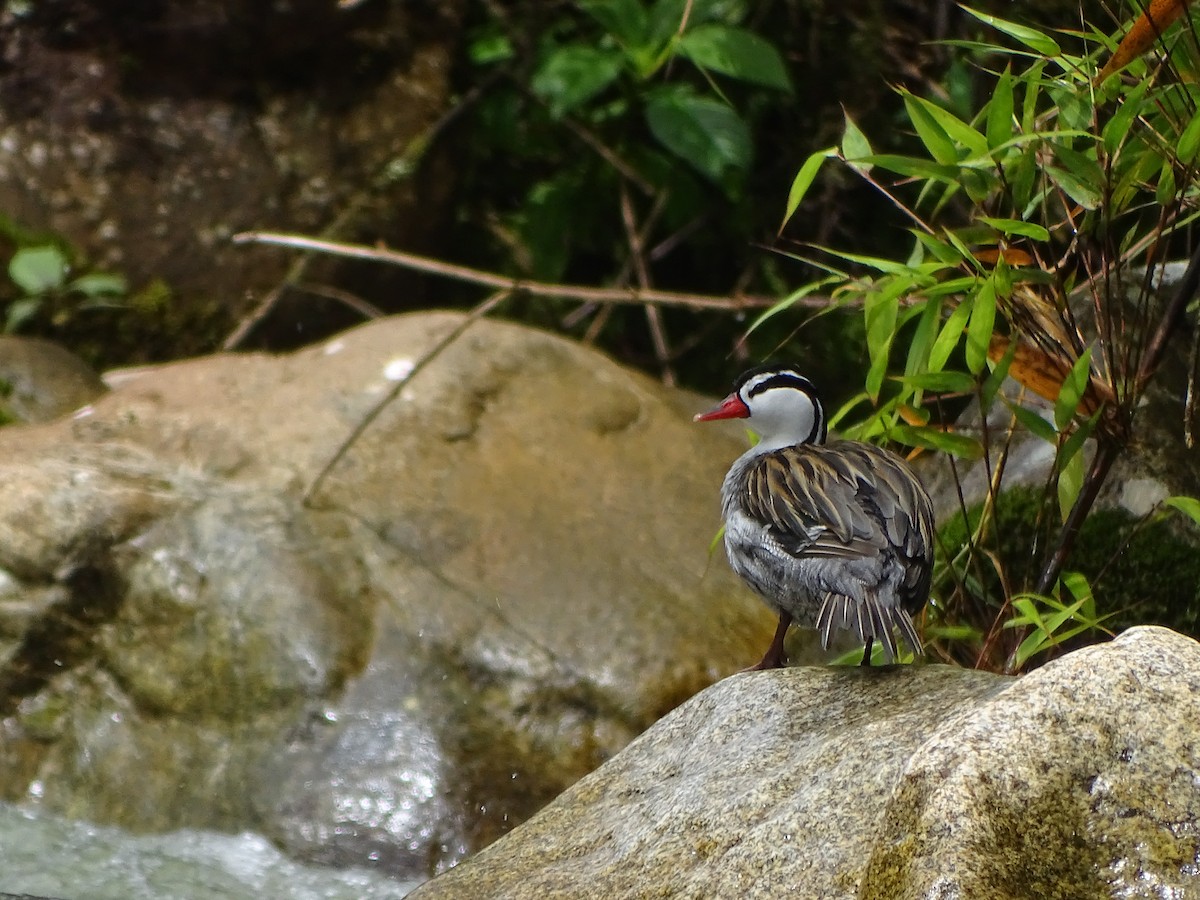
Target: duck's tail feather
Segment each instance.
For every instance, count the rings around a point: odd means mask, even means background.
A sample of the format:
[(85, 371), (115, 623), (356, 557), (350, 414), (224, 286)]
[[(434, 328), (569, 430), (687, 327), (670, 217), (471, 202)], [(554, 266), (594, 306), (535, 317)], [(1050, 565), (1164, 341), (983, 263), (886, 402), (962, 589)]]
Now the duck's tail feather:
[(894, 631), (898, 627), (903, 639), (918, 656), (922, 651), (922, 645), (914, 624), (908, 613), (898, 606), (887, 606), (871, 595), (862, 601), (840, 594), (826, 593), (818, 613), (816, 625), (823, 648), (828, 649), (834, 631), (840, 629), (851, 630), (859, 641), (864, 642), (871, 639), (882, 644), (887, 661), (892, 662), (896, 658), (898, 647)]

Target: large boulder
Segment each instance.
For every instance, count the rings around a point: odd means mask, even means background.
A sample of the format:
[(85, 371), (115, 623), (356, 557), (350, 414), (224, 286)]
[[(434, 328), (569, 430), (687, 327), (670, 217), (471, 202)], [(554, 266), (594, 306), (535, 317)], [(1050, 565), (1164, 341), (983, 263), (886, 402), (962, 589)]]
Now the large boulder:
[(1200, 759), (1193, 733), (1200, 710), (1200, 644), (1162, 628), (1138, 628), (1112, 642), (1074, 652), (1021, 679), (938, 666), (896, 667), (881, 670), (798, 668), (730, 677), (680, 707), (526, 823), (459, 867), (416, 890), (412, 899), (696, 897), (748, 900), (782, 897), (1010, 900), (1114, 896), (1189, 896), (1200, 890)]
[(26, 801), (52, 812), (144, 830), (195, 827), (260, 830), (298, 857), (333, 864), (375, 864), (405, 876), (426, 874), (456, 862), (518, 823), (690, 695), (756, 658), (772, 634), (771, 616), (708, 550), (718, 525), (717, 491), (725, 467), (744, 445), (738, 432), (694, 428), (689, 417), (704, 401), (628, 372), (595, 352), (541, 332), (498, 322), (478, 321), (403, 387), (306, 506), (301, 493), (353, 427), (431, 348), (464, 323), (461, 315), (429, 314), (382, 320), (290, 356), (226, 355), (169, 365), (131, 378), (68, 421), (0, 429), (0, 798)]

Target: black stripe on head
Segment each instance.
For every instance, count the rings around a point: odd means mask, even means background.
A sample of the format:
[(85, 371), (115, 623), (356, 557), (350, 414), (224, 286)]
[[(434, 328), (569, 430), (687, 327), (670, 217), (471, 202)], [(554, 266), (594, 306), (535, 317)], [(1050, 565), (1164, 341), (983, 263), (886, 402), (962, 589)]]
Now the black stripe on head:
[[(795, 366), (775, 363), (762, 365), (743, 372), (735, 381), (734, 391), (746, 401), (768, 390), (781, 387), (788, 387), (803, 391), (811, 398), (814, 409), (814, 418), (813, 429), (806, 443), (824, 443), (827, 437), (827, 426), (824, 410), (815, 387), (808, 378), (800, 374)], [(748, 391), (743, 390), (753, 381)]]

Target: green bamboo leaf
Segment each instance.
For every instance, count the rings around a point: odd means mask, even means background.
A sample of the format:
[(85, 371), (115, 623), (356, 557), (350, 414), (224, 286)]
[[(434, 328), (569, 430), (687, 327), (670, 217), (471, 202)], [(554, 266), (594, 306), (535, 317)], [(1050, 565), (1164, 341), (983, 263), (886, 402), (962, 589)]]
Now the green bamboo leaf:
[(980, 406), (985, 415), (990, 412), (996, 397), (1007, 376), (1012, 362), (1015, 357), (1017, 346), (1017, 341), (1010, 341), (1003, 357), (995, 363), (980, 389)]
[(1088, 347), (1075, 363), (1062, 384), (1054, 411), (1054, 420), (1057, 430), (1061, 433), (1074, 418), (1077, 412), (1090, 378), (1091, 347)]
[(1045, 60), (1036, 60), (1022, 76), (1022, 80), (1025, 90), (1022, 107), (1021, 130), (1027, 134), (1036, 132), (1040, 92), (1042, 83), (1042, 72), (1046, 64)]
[(1042, 56), (1057, 57), (1061, 55), (1061, 50), (1058, 44), (1050, 37), (1035, 29), (977, 11), (962, 5), (963, 10), (983, 22), (1010, 36)]
[(967, 328), (966, 348), (966, 360), (969, 371), (976, 375), (982, 372), (987, 360), (987, 355), (994, 329), (996, 313), (996, 294), (994, 280), (988, 279), (981, 286), (974, 299), (971, 315)]
[(905, 445), (941, 451), (962, 459), (973, 460), (983, 458), (983, 448), (979, 441), (967, 435), (944, 431), (934, 426), (913, 426), (898, 424), (892, 430), (892, 436)]
[(838, 154), (836, 148), (829, 148), (810, 154), (796, 176), (789, 191), (785, 213), (780, 227), (781, 231), (799, 206), (816, 177), (825, 160)]
[(962, 339), (966, 325), (971, 313), (972, 305), (970, 297), (963, 297), (947, 319), (930, 352), (929, 367), (932, 371), (939, 371), (943, 369), (950, 355)]
[(965, 148), (968, 156), (986, 156), (990, 149), (985, 136), (944, 108), (928, 100), (912, 94), (902, 89), (901, 93), (908, 108), (910, 100), (921, 107), (928, 116), (938, 124), (944, 134), (956, 145), (953, 159), (957, 160), (960, 156), (958, 148)]
[(957, 149), (945, 130), (923, 105), (917, 102), (917, 98), (907, 92), (901, 92), (909, 118), (930, 155), (940, 165), (949, 165), (957, 162), (958, 157)]
[(1026, 430), (1050, 444), (1057, 444), (1057, 433), (1052, 423), (1047, 420), (1033, 410), (1015, 403), (1007, 403), (1010, 409), (1016, 419)]
[(1062, 522), (1066, 522), (1077, 500), (1082, 487), (1084, 476), (1084, 460), (1083, 455), (1078, 453), (1064, 465), (1058, 475), (1057, 490), (1060, 513)]
[(883, 382), (890, 356), (890, 349), (895, 336), (899, 305), (898, 294), (908, 286), (904, 284), (899, 291), (875, 292), (865, 297), (864, 310), (868, 351), (871, 363), (865, 387), (873, 399), (877, 397)]
[(1122, 99), (1116, 111), (1102, 129), (1102, 139), (1107, 153), (1111, 155), (1127, 140), (1134, 118), (1143, 111), (1142, 104), (1143, 99), (1152, 82), (1148, 80), (1141, 80)]
[(937, 333), (941, 318), (943, 299), (939, 297), (921, 301), (920, 318), (909, 345), (905, 366), (905, 374), (911, 376), (928, 371), (929, 353)]
[(976, 384), (976, 379), (970, 375), (965, 373), (947, 370), (939, 372), (924, 372), (901, 376), (896, 376), (896, 380), (913, 387), (943, 393), (951, 393), (962, 394), (974, 392)]
[(1048, 231), (1044, 226), (1034, 223), (1015, 219), (978, 216), (979, 221), (985, 222), (1004, 234), (1028, 237), (1038, 241), (1048, 241), (1050, 236)]
[(1163, 501), (1165, 505), (1173, 508), (1187, 516), (1196, 524), (1200, 526), (1200, 500), (1186, 496), (1172, 496)]
[(864, 165), (877, 166), (903, 176), (932, 180), (949, 184), (958, 182), (961, 176), (962, 168), (956, 165), (941, 165), (926, 159), (890, 154), (870, 154), (857, 158), (857, 162)]
[(859, 162), (862, 158), (872, 156), (872, 149), (868, 140), (847, 112), (843, 109), (844, 117), (844, 127), (841, 147), (843, 159), (853, 167), (866, 171), (870, 170), (872, 164)]
[(986, 133), (988, 146), (993, 152), (1005, 145), (1014, 135), (1014, 100), (1012, 78), (1010, 71), (1007, 67), (996, 83), (992, 96), (987, 105)]
[(1180, 164), (1187, 166), (1191, 165), (1200, 147), (1200, 111), (1193, 114), (1188, 123), (1183, 130), (1178, 141), (1176, 149), (1176, 155)]
[(941, 240), (936, 236), (914, 228), (911, 232), (919, 244), (935, 259), (947, 266), (956, 267), (961, 261), (961, 256), (956, 249)]
[(1056, 457), (1056, 468), (1060, 471), (1079, 454), (1086, 442), (1093, 433), (1100, 414), (1099, 410), (1079, 426), (1062, 445)]
[(1087, 578), (1082, 572), (1064, 572), (1060, 578), (1063, 584), (1074, 597), (1086, 603), (1094, 599), (1093, 591)]
[(755, 33), (738, 27), (711, 22), (688, 31), (678, 43), (678, 51), (701, 68), (711, 70), (741, 81), (756, 84), (790, 93), (792, 87), (785, 65), (775, 46)]
[(1157, 184), (1155, 194), (1157, 203), (1161, 206), (1166, 207), (1170, 206), (1176, 194), (1176, 181), (1174, 167), (1170, 159), (1165, 159), (1163, 163)]
[(1088, 209), (1093, 209), (1099, 206), (1102, 201), (1105, 176), (1095, 160), (1061, 144), (1055, 144), (1052, 149), (1060, 166), (1047, 166), (1050, 176), (1075, 202)]

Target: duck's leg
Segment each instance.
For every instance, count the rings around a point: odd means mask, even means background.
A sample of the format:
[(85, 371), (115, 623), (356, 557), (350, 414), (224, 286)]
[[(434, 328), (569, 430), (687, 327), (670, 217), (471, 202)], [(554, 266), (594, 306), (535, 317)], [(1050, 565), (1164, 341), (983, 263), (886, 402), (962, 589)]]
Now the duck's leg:
[(873, 637), (867, 637), (865, 644), (864, 654), (859, 666), (869, 667), (872, 665), (871, 661), (872, 655)]
[(784, 640), (792, 619), (788, 613), (780, 612), (779, 623), (771, 643), (761, 660), (756, 664), (741, 671), (756, 671), (783, 667), (786, 662), (784, 651)]

